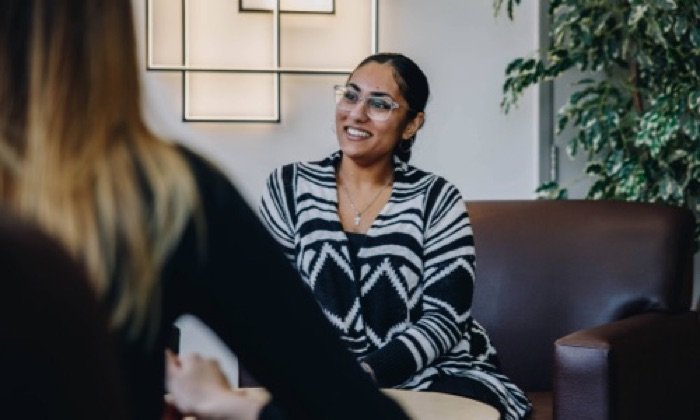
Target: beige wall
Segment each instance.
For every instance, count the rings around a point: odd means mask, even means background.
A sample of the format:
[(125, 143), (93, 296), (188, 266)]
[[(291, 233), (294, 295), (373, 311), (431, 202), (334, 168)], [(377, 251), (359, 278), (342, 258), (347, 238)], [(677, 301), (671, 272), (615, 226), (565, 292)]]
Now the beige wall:
[[(522, 5), (515, 22), (494, 18), (491, 0), (466, 1), (460, 0), (380, 0), (380, 50), (403, 52), (415, 59), (428, 75), (433, 93), (427, 109), (427, 123), (419, 135), (414, 156), (417, 165), (445, 176), (456, 184), (467, 198), (530, 198), (537, 181), (536, 103), (533, 94), (523, 99), (519, 108), (504, 117), (499, 108), (503, 71), (510, 58), (536, 51), (536, 11), (534, 6)], [(279, 124), (247, 123), (182, 123), (181, 118), (181, 75), (143, 71), (148, 119), (157, 131), (189, 145), (220, 163), (251, 202), (257, 202), (266, 176), (274, 167), (290, 161), (316, 159), (334, 150), (332, 86), (345, 80), (343, 76), (284, 75), (281, 82), (282, 120)], [(369, 28), (361, 27), (357, 34), (348, 31), (348, 39), (337, 46), (339, 52), (349, 51), (359, 57), (356, 44), (365, 45)], [(365, 0), (336, 0), (338, 9), (344, 9), (343, 4), (370, 4)], [(136, 8), (141, 21), (138, 26), (143, 40), (143, 15), (145, 8), (141, 5)], [(219, 55), (230, 57), (217, 62), (234, 62), (230, 48)], [(221, 0), (190, 0), (190, 4), (199, 5)], [(196, 56), (216, 57), (219, 52), (200, 52)], [(311, 64), (318, 64), (318, 58), (311, 55)], [(331, 57), (332, 65), (338, 62), (338, 57)], [(298, 51), (292, 55), (303, 56), (305, 51)], [(226, 43), (212, 47), (224, 49)], [(257, 101), (247, 94), (247, 101)], [(175, 0), (158, 0), (178, 4)]]

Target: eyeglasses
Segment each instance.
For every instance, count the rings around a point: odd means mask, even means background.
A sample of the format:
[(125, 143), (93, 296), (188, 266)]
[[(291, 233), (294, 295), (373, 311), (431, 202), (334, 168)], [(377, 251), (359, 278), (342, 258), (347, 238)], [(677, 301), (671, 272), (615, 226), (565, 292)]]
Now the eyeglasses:
[(359, 103), (363, 102), (366, 106), (366, 113), (369, 118), (375, 121), (384, 121), (388, 119), (392, 111), (400, 107), (400, 104), (388, 97), (383, 96), (371, 95), (364, 97), (356, 90), (351, 87), (341, 85), (337, 85), (335, 88), (336, 103), (337, 109), (347, 112), (352, 111)]

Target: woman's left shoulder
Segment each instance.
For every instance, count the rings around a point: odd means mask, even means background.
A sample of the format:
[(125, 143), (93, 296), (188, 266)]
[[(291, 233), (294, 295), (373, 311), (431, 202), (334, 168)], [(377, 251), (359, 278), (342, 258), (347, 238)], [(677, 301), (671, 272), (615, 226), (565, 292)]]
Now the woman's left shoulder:
[(460, 194), (458, 188), (451, 182), (442, 176), (410, 165), (406, 165), (405, 178), (417, 185), (422, 185), (426, 190), (435, 191), (442, 191), (456, 193)]

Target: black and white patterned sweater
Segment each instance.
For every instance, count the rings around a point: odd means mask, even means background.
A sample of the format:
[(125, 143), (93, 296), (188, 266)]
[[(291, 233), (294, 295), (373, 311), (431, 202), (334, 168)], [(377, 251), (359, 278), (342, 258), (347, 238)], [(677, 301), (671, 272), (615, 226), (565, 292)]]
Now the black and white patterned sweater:
[(322, 161), (290, 164), (276, 170), (270, 175), (260, 208), (263, 221), (313, 292), (327, 317), (336, 328), (349, 349), (360, 359), (371, 366), (380, 386), (410, 389), (426, 389), (438, 375), (451, 375), (478, 382), (488, 388), (500, 401), (506, 419), (520, 419), (530, 408), (524, 393), (497, 369), (496, 353), (485, 331), (470, 315), (474, 281), (475, 254), (471, 227), (465, 206), (458, 189), (439, 176), (422, 171), (395, 159), (395, 175), (391, 197), (369, 229), (356, 257), (359, 270), (353, 269), (347, 238), (337, 214), (336, 168), (342, 155), (337, 152)]

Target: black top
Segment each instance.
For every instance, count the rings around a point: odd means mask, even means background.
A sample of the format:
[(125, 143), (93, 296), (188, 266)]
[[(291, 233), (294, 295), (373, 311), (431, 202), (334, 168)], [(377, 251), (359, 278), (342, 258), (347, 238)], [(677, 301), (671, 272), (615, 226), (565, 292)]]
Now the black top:
[(0, 295), (0, 359), (1, 363), (0, 398), (3, 418), (68, 420), (75, 419), (125, 420), (131, 418), (126, 411), (119, 369), (114, 362), (114, 343), (108, 333), (108, 314), (104, 307), (98, 304), (85, 272), (68, 254), (62, 244), (36, 227), (2, 209), (0, 213), (0, 259), (2, 291)]
[(380, 392), (347, 351), (327, 321), (309, 291), (254, 213), (227, 179), (201, 158), (183, 149), (197, 182), (206, 226), (203, 253), (200, 249), (195, 224), (191, 222), (165, 268), (161, 283), (162, 312), (155, 343), (149, 346), (145, 337), (135, 342), (122, 337), (123, 358), (132, 403), (138, 419), (157, 419), (161, 416), (164, 384), (164, 349), (171, 326), (178, 316), (186, 313), (193, 314), (214, 330), (237, 355), (240, 361), (273, 395), (274, 405), (270, 404), (264, 409), (261, 418), (346, 419), (403, 419), (407, 418), (394, 402)]
[(366, 237), (366, 234), (344, 231), (348, 239), (348, 247), (351, 265), (356, 279), (360, 279), (360, 265), (358, 261), (358, 253), (364, 242)]
[(357, 258), (357, 255), (366, 237), (366, 234), (344, 231), (348, 239), (348, 246), (350, 253), (350, 258), (354, 260)]

